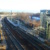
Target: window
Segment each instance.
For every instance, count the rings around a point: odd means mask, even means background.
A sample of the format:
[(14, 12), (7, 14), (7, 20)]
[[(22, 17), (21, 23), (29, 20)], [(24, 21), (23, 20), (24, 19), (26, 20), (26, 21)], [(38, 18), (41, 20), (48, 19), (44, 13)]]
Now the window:
[(50, 14), (47, 14), (45, 15), (50, 16)]

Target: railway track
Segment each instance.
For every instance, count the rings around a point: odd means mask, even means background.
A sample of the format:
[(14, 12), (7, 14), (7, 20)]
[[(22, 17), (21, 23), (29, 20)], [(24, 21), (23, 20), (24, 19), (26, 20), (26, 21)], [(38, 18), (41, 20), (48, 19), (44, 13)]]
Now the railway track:
[(18, 50), (17, 47), (15, 47), (14, 43), (12, 41), (9, 36), (8, 36), (6, 31), (3, 29), (2, 29), (4, 34), (5, 40), (6, 38), (7, 46), (7, 50)]
[[(8, 29), (5, 24), (5, 28), (3, 26), (4, 30), (3, 31), (5, 31), (4, 35), (5, 34), (5, 39), (7, 37), (6, 41), (7, 41), (7, 44), (9, 47), (8, 47), (8, 50), (24, 50), (19, 43), (14, 37), (12, 37), (11, 32), (8, 30), (7, 29)], [(9, 36), (8, 34), (10, 34)], [(9, 39), (11, 40), (9, 41)], [(16, 43), (14, 44), (14, 43)], [(12, 38), (11, 37), (12, 37)], [(16, 45), (15, 45), (16, 44)], [(11, 48), (12, 47), (12, 48)]]
[(6, 25), (7, 27), (15, 37), (21, 44), (21, 45), (24, 49), (25, 50), (38, 50), (36, 48), (32, 47), (31, 43), (30, 45), (28, 41), (25, 40), (27, 39), (24, 39), (20, 34), (19, 35), (17, 31), (16, 33), (13, 29), (10, 29), (12, 28), (8, 26), (8, 25)]
[[(14, 36), (20, 41), (21, 44), (23, 42), (24, 44), (27, 44), (27, 48), (29, 46), (29, 49), (31, 47), (31, 48), (35, 48), (35, 50), (39, 49), (38, 50), (47, 50), (46, 48), (43, 47), (43, 45), (40, 44), (39, 42), (36, 41), (35, 39), (33, 39), (30, 37), (25, 33), (26, 32), (20, 29), (20, 28), (18, 28), (14, 30), (13, 28), (7, 23), (8, 26)], [(20, 39), (22, 39), (20, 40)], [(22, 44), (22, 45), (24, 45)], [(22, 41), (21, 41), (22, 40)], [(32, 41), (32, 42), (31, 41)], [(25, 43), (24, 42), (25, 42)], [(33, 50), (34, 50), (34, 49)]]

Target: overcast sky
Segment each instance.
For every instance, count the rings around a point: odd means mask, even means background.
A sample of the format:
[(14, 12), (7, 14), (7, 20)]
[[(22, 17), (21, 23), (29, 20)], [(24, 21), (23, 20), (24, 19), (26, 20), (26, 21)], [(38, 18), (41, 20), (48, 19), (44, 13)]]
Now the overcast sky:
[(41, 9), (50, 9), (50, 0), (0, 0), (0, 11), (10, 11), (10, 10), (18, 12), (40, 12)]

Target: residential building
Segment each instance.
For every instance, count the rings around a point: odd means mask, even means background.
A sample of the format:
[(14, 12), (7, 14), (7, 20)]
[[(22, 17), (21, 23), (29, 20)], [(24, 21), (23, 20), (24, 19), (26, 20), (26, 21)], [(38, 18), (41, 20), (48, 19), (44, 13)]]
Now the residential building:
[(50, 39), (50, 10), (41, 10), (40, 13), (40, 20), (41, 26), (45, 28), (46, 34), (46, 38), (49, 39)]

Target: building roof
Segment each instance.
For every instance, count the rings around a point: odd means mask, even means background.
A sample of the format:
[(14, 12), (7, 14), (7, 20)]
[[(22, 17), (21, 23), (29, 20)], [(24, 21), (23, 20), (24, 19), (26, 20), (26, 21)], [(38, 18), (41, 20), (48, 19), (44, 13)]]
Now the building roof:
[(41, 10), (40, 12), (46, 12), (47, 11), (47, 13), (50, 13), (50, 10)]

